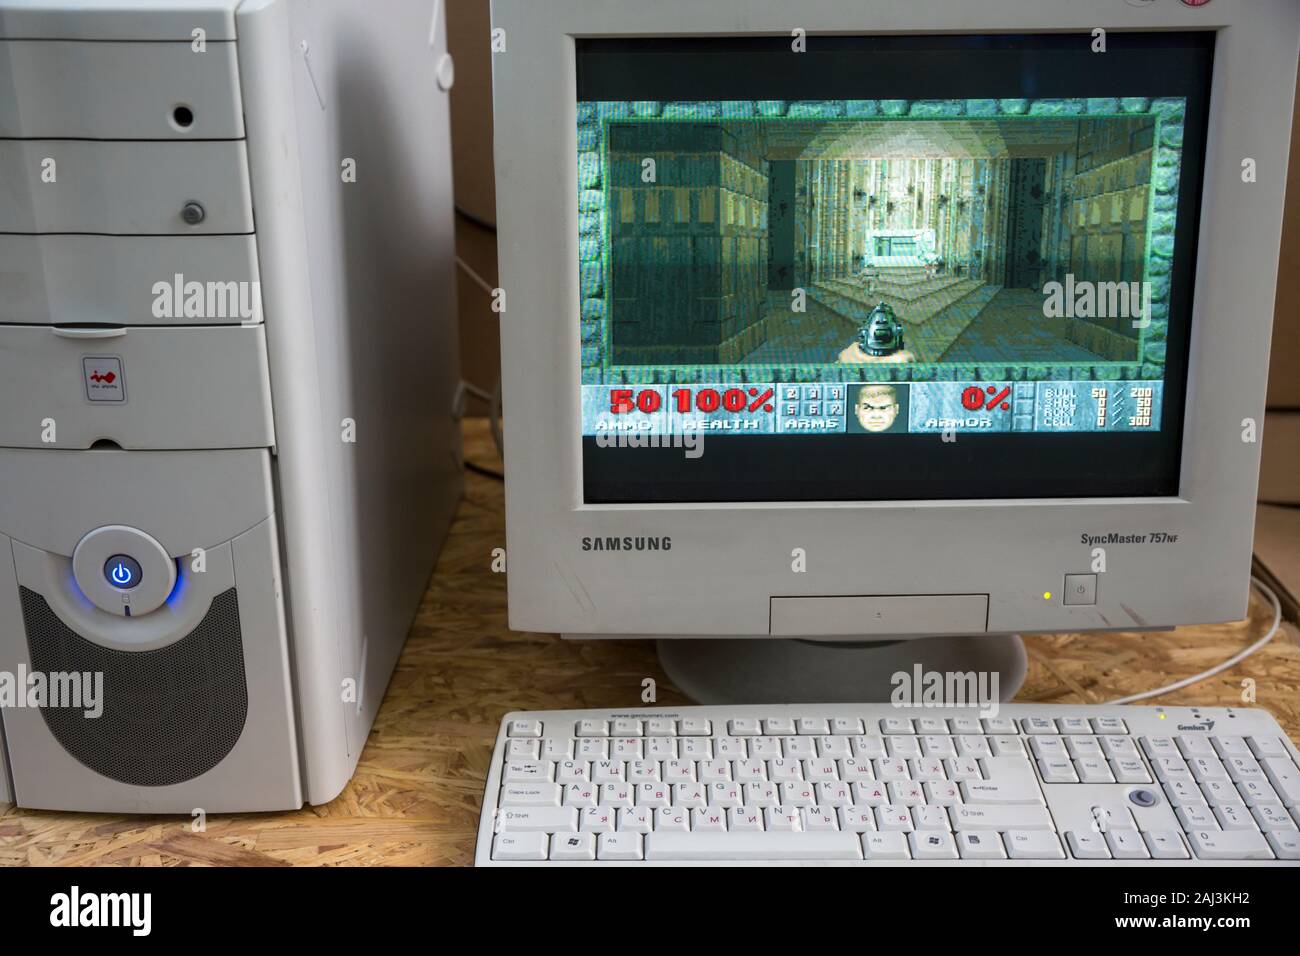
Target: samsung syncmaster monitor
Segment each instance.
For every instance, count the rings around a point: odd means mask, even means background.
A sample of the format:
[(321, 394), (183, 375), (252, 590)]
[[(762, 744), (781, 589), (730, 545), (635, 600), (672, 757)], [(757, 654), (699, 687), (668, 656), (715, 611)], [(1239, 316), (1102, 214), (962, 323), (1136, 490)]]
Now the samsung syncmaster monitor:
[(1289, 0), (1133, 3), (1117, 0), (872, 3), (531, 3), (497, 0), (495, 69), (506, 395), (511, 621), (517, 627), (570, 633), (838, 637), (1151, 627), (1241, 617), (1244, 605), (1300, 14)]

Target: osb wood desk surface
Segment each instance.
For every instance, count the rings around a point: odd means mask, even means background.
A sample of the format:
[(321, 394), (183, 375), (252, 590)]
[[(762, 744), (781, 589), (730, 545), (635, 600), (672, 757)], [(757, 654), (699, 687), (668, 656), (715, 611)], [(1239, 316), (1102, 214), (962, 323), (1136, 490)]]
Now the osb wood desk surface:
[[(648, 676), (658, 680), (658, 705), (685, 702), (661, 673), (652, 642), (563, 642), (556, 635), (512, 634), (506, 628), (505, 578), (490, 571), (491, 550), (504, 545), (504, 508), (501, 484), (470, 472), (463, 501), (353, 780), (331, 804), (286, 813), (208, 817), (206, 832), (194, 833), (189, 819), (39, 812), (0, 805), (0, 863), (15, 865), (310, 865), (327, 864), (466, 865), (472, 862), (482, 790), (499, 719), (510, 710), (640, 706), (641, 681)], [(1030, 636), (1026, 640), (1030, 661), (1028, 679), (1017, 700), (1048, 703), (1095, 703), (1165, 684), (1207, 668), (1239, 651), (1267, 628), (1272, 609), (1257, 596), (1248, 622), (1148, 634)], [(1158, 700), (1167, 704), (1241, 705), (1242, 679), (1255, 679), (1257, 704), (1271, 711), (1293, 739), (1300, 739), (1300, 647), (1290, 627), (1262, 650), (1227, 673)], [(468, 459), (499, 468), (484, 421), (465, 427)]]

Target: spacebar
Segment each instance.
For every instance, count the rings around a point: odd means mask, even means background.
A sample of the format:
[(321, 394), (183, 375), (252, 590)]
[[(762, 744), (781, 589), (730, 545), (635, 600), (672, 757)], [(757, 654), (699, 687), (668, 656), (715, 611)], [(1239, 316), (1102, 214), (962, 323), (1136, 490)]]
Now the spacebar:
[(652, 832), (645, 837), (645, 860), (862, 860), (861, 842), (855, 833), (838, 831), (816, 832)]

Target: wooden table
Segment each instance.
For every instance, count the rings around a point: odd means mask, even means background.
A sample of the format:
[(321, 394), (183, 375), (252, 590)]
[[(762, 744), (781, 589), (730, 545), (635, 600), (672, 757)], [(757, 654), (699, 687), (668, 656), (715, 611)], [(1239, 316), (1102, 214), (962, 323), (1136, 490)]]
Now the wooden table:
[[(0, 864), (145, 865), (218, 864), (275, 866), (329, 864), (467, 865), (472, 861), (483, 784), (499, 719), (509, 710), (640, 706), (641, 680), (656, 678), (660, 704), (684, 701), (662, 675), (652, 642), (562, 642), (555, 635), (510, 633), (507, 629), (505, 576), (490, 571), (491, 551), (505, 543), (502, 485), (470, 472), (465, 497), (352, 782), (334, 802), (293, 812), (208, 818), (206, 833), (192, 833), (190, 819), (40, 812), (0, 805)], [(1049, 703), (1096, 703), (1163, 684), (1210, 667), (1241, 649), (1267, 626), (1272, 610), (1256, 596), (1249, 621), (1153, 634), (1028, 636), (1029, 674), (1018, 700)], [(1243, 705), (1243, 680), (1254, 680), (1256, 705), (1272, 711), (1292, 738), (1300, 740), (1300, 643), (1289, 625), (1274, 641), (1233, 670), (1159, 700), (1166, 704)], [(499, 469), (484, 421), (465, 427), (468, 459)]]

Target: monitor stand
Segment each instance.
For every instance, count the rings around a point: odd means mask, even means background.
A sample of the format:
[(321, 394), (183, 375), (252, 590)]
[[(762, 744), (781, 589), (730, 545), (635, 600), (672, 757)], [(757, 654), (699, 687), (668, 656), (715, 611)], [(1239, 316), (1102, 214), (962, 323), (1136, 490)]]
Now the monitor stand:
[[(951, 686), (944, 677), (974, 673), (976, 683), (958, 682), (959, 687), (979, 687), (981, 695), (1009, 702), (1024, 682), (1028, 660), (1019, 635), (977, 635), (857, 642), (765, 638), (757, 639), (659, 639), (657, 648), (661, 664), (676, 689), (700, 704), (849, 703), (888, 703), (900, 687), (909, 689), (907, 704), (921, 699), (928, 684), (933, 691), (936, 672), (943, 688)], [(978, 700), (942, 700), (944, 704), (978, 706)], [(894, 675), (907, 674), (906, 682)]]

